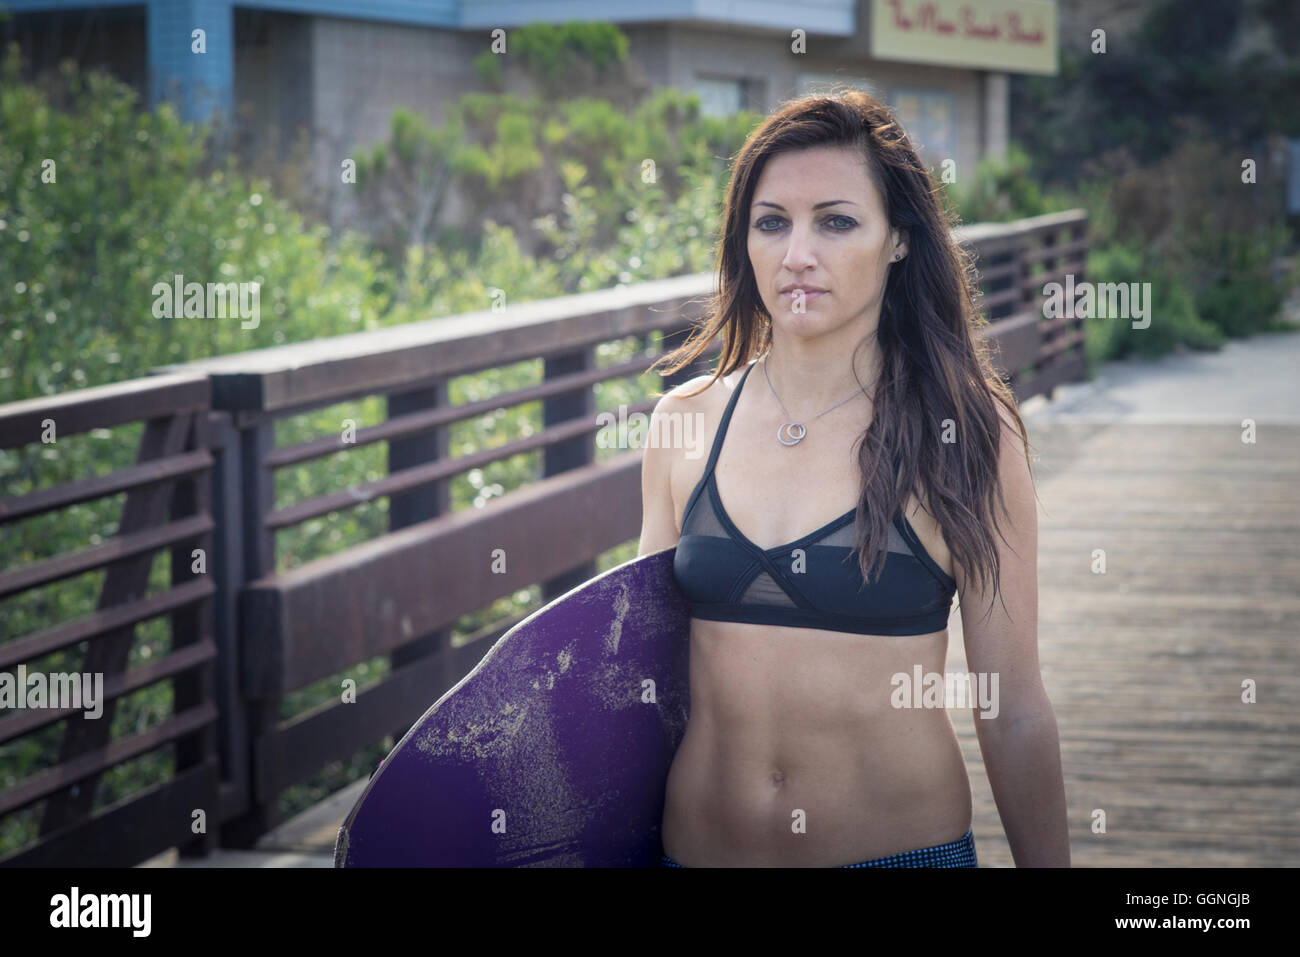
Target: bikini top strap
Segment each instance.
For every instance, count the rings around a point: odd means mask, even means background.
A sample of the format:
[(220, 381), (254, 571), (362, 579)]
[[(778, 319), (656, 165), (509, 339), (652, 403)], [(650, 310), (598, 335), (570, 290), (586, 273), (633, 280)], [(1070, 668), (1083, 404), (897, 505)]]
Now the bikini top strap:
[(729, 426), (733, 411), (747, 377), (755, 365), (751, 364), (742, 375), (728, 402), (713, 442), (710, 454), (703, 477), (707, 478), (714, 470), (726, 432)]

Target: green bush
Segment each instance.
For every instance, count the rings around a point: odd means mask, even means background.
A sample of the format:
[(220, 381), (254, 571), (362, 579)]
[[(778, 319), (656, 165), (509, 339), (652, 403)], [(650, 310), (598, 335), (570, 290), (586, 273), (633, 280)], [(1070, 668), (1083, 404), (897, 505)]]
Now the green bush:
[(1251, 234), (1220, 233), (1208, 231), (1195, 238), (1194, 253), (1199, 260), (1220, 265), (1213, 273), (1199, 275), (1194, 285), (1197, 308), (1204, 319), (1228, 336), (1241, 336), (1279, 328), (1278, 317), (1284, 294), (1272, 275), (1272, 262), (1284, 246), (1286, 232), (1282, 226)]
[[(466, 268), (494, 276), (471, 265), (481, 246), (498, 240), (489, 233), (505, 229), (547, 268), (554, 263), (559, 284), (551, 295), (600, 287), (607, 277), (627, 270), (608, 266), (619, 232), (635, 220), (648, 248), (677, 242), (679, 236), (655, 230), (677, 224), (658, 221), (657, 213), (670, 206), (689, 211), (701, 205), (689, 195), (703, 189), (714, 196), (726, 180), (726, 157), (734, 154), (757, 119), (752, 113), (721, 119), (701, 116), (698, 97), (663, 88), (626, 111), (596, 97), (549, 101), (506, 94), (470, 94), (448, 109), (446, 127), (438, 129), (411, 113), (395, 113), (388, 139), (357, 155), (359, 199), (368, 227), (393, 270), (403, 276), (396, 303), (426, 309), (434, 303), (422, 290), (438, 288), (419, 278), (420, 270), (445, 271), (434, 259), (459, 260), (456, 275)], [(642, 274), (657, 277), (711, 265), (711, 249), (698, 254), (692, 241), (691, 250), (665, 263), (669, 270)], [(461, 226), (441, 220), (444, 196), (453, 189), (468, 205)], [(716, 215), (680, 225), (710, 245)], [(607, 267), (594, 275), (587, 267), (604, 262)], [(427, 248), (436, 241), (437, 257)], [(525, 274), (511, 271), (512, 282)]]
[[(954, 184), (952, 196), (964, 221), (1007, 221), (1075, 206), (1089, 211), (1088, 280), (1094, 283), (1151, 283), (1154, 312), (1150, 328), (1133, 330), (1130, 321), (1099, 315), (1085, 322), (1086, 349), (1092, 369), (1103, 360), (1131, 355), (1154, 357), (1176, 348), (1215, 349), (1228, 337), (1281, 328), (1277, 317), (1285, 291), (1273, 276), (1273, 262), (1285, 252), (1290, 236), (1284, 224), (1268, 225), (1269, 195), (1239, 182), (1237, 157), (1190, 127), (1188, 138), (1150, 167), (1140, 166), (1122, 150), (1089, 167), (1092, 175), (1068, 193), (1042, 194), (1037, 185), (1041, 177), (1024, 151), (1013, 143), (1004, 160), (983, 160), (973, 182)], [(1182, 200), (1189, 193), (1203, 198), (1193, 205)]]
[(1030, 157), (1018, 143), (1011, 142), (1004, 157), (985, 157), (979, 161), (974, 176), (968, 180), (958, 179), (950, 188), (953, 203), (966, 223), (985, 222), (1004, 222), (1069, 209), (1078, 205), (1074, 198), (1065, 193), (1045, 194), (1040, 186), (1042, 179), (1035, 171)]
[(629, 41), (625, 33), (614, 24), (598, 21), (571, 21), (562, 24), (534, 23), (509, 31), (505, 38), (507, 58), (493, 51), (485, 51), (475, 59), (474, 66), (480, 81), (499, 89), (505, 82), (504, 62), (516, 62), (534, 79), (549, 98), (573, 92), (575, 84), (588, 85), (597, 82), (621, 79), (614, 70), (627, 62)]
[[(17, 49), (6, 58), (0, 93), (0, 326), (0, 403), (144, 376), (155, 366), (376, 327), (387, 306), (371, 252), (355, 237), (345, 237), (331, 252), (324, 228), (307, 228), (298, 213), (271, 195), (267, 183), (245, 179), (230, 159), (220, 162), (208, 156), (207, 131), (181, 123), (169, 105), (153, 111), (138, 111), (133, 91), (108, 77), (64, 67), (69, 109), (56, 109), (42, 90), (19, 82)], [(252, 329), (237, 318), (156, 318), (154, 284), (171, 282), (177, 273), (187, 282), (260, 282), (260, 322)]]
[(1154, 357), (1168, 352), (1181, 345), (1199, 349), (1216, 349), (1222, 344), (1223, 335), (1198, 315), (1192, 294), (1178, 276), (1142, 248), (1132, 244), (1111, 243), (1090, 248), (1085, 278), (1093, 284), (1110, 283), (1150, 283), (1149, 324), (1146, 328), (1134, 328), (1132, 317), (1108, 315), (1108, 303), (1098, 296), (1096, 312), (1085, 319), (1085, 346), (1091, 368), (1101, 361), (1129, 356)]

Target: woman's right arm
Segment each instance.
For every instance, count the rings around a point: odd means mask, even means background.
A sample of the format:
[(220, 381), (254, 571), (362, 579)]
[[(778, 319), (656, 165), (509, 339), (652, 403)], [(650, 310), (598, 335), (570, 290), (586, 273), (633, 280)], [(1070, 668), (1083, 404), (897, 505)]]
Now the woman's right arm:
[[(638, 553), (638, 557), (665, 549), (678, 543), (680, 536), (671, 490), (672, 471), (674, 464), (681, 455), (681, 450), (647, 439), (642, 462), (642, 526)], [(660, 397), (652, 413), (648, 435), (654, 436), (672, 434), (671, 430), (661, 430), (660, 416), (671, 413), (683, 414), (684, 401), (670, 393)]]

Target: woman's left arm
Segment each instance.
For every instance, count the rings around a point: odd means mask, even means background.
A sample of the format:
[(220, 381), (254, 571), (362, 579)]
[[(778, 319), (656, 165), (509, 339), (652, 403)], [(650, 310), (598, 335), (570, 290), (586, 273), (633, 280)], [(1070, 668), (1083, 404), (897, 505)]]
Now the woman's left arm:
[(977, 676), (988, 675), (989, 687), (995, 689), (996, 717), (983, 717), (977, 708), (974, 721), (987, 775), (1017, 867), (1070, 866), (1067, 811), (1056, 719), (1041, 679), (1037, 643), (1037, 526), (1036, 503), (1026, 453), (1017, 430), (1005, 412), (999, 451), (999, 477), (1005, 510), (994, 535), (1000, 562), (1000, 591), (996, 594), (976, 582), (968, 583), (960, 567), (956, 569), (968, 670)]

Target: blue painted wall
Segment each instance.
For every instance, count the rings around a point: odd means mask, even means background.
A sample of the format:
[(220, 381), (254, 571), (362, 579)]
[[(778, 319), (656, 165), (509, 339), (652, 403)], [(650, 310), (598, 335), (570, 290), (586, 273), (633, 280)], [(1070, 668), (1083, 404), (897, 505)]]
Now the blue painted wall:
[[(787, 0), (624, 0), (612, 4), (607, 0), (237, 0), (239, 8), (470, 30), (517, 26), (532, 22), (564, 22), (570, 20), (602, 20), (622, 23), (671, 20), (737, 24), (785, 31), (790, 29), (792, 15), (809, 32), (848, 36), (855, 32), (857, 0), (808, 0), (794, 11)], [(234, 71), (233, 0), (145, 0), (151, 104), (166, 98), (175, 103), (186, 120), (205, 120), (219, 112), (229, 116), (233, 109)], [(8, 11), (15, 14), (142, 6), (115, 0), (0, 0)], [(193, 52), (193, 30), (205, 30), (206, 53)]]
[[(172, 100), (186, 120), (205, 120), (218, 112), (228, 117), (233, 113), (234, 49), (233, 13), (231, 0), (149, 0), (147, 7), (147, 35), (150, 81), (150, 102), (155, 104), (164, 99)], [(195, 52), (194, 30), (204, 30), (204, 52)]]

